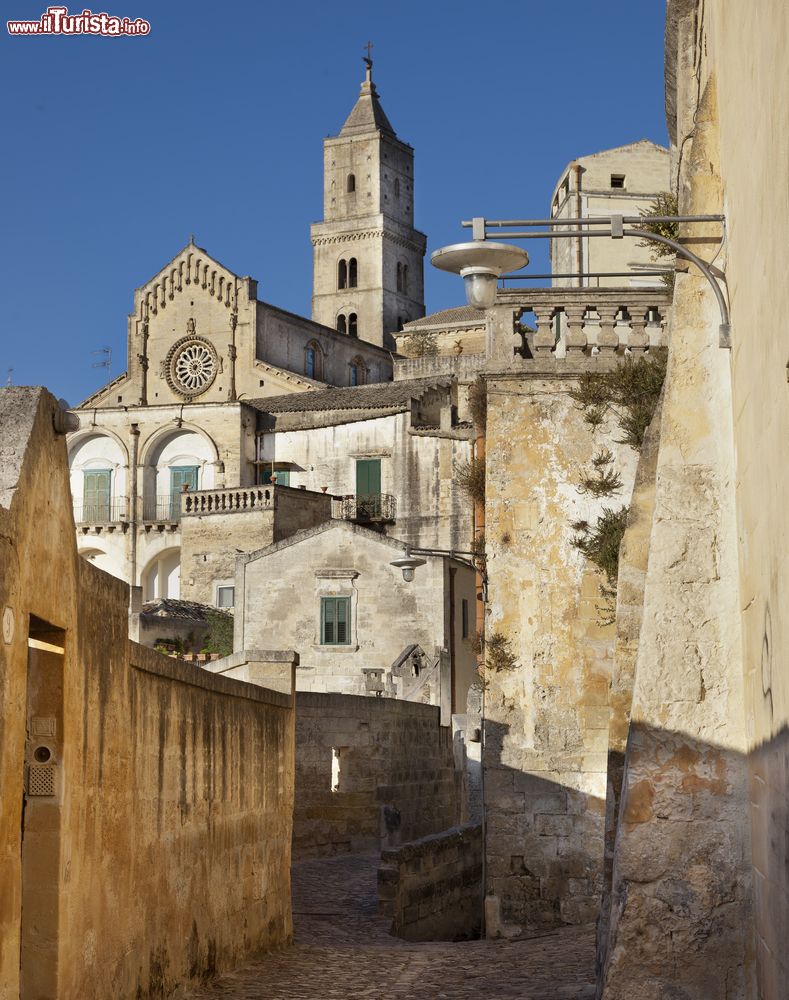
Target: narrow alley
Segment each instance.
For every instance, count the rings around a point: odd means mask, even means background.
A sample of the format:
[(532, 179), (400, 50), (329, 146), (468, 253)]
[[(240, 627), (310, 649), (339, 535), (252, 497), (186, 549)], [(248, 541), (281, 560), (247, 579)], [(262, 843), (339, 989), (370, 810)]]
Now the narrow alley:
[(354, 1000), (433, 1000), (437, 998), (500, 1000), (590, 1000), (594, 995), (594, 935), (592, 927), (570, 927), (528, 940), (415, 943), (401, 941), (387, 935), (389, 919), (377, 915), (376, 888), (377, 856), (347, 856), (301, 861), (293, 867), (293, 888), (295, 943), (292, 948), (270, 954), (187, 995), (190, 1000)]

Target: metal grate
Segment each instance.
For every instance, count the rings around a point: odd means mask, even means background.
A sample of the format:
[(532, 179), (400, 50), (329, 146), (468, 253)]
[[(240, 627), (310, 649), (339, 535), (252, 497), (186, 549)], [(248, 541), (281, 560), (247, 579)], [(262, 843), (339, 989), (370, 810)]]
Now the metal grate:
[(27, 794), (31, 796), (55, 796), (55, 766), (48, 764), (44, 765), (30, 764), (28, 767), (28, 781)]
[(56, 734), (56, 720), (52, 717), (47, 717), (33, 716), (31, 723), (31, 731), (33, 736), (38, 737), (54, 737)]

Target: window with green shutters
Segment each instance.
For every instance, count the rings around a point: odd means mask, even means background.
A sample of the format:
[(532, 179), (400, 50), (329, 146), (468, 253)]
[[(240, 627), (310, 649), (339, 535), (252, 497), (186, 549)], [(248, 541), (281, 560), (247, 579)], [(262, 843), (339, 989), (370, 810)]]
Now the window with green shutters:
[(96, 522), (108, 520), (110, 516), (111, 484), (111, 470), (85, 470), (83, 481), (83, 520), (90, 522)]
[(344, 645), (350, 643), (350, 597), (326, 597), (321, 599), (321, 645)]

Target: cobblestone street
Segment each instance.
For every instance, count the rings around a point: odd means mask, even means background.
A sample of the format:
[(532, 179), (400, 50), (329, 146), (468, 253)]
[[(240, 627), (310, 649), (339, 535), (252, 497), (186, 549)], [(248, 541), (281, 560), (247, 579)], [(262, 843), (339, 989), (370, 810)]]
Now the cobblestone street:
[(387, 932), (389, 920), (376, 915), (376, 875), (377, 857), (342, 856), (335, 858), (301, 862), (293, 867), (295, 946), (266, 956), (189, 994), (190, 1000), (350, 1000), (361, 998), (379, 1000), (430, 1000), (450, 997), (454, 1000), (589, 1000), (593, 995), (594, 944), (592, 927), (568, 928), (527, 941), (477, 941), (458, 943), (409, 943), (390, 937)]

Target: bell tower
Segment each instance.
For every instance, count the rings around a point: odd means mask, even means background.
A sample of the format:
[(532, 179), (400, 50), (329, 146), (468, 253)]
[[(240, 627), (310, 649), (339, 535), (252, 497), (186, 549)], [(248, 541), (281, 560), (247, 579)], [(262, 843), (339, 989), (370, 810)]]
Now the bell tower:
[(313, 285), (312, 316), (315, 321), (376, 345), (394, 349), (393, 334), (407, 322), (425, 315), (423, 263), (427, 237), (413, 227), (414, 184), (412, 147), (398, 138), (383, 109), (372, 79), (372, 60), (369, 55), (364, 59), (366, 70), (359, 97), (338, 135), (324, 140), (324, 220), (311, 226), (313, 253)]

